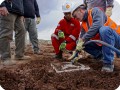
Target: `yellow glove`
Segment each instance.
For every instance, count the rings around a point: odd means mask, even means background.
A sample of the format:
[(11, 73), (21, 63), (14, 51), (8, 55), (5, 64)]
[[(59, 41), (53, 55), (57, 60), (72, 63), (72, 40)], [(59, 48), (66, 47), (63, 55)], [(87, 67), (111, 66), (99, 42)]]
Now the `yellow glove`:
[(80, 57), (75, 57), (72, 61), (71, 59), (72, 64), (74, 64), (78, 62), (79, 58)]
[(76, 50), (81, 51), (84, 47), (83, 48), (84, 41), (81, 39), (79, 39), (76, 47)]
[(73, 54), (67, 59), (70, 60), (71, 60), (75, 58), (77, 53), (77, 51), (73, 51)]
[(106, 10), (106, 12), (105, 12), (108, 17), (109, 15), (109, 18), (112, 14), (112, 7), (107, 7)]
[(36, 22), (36, 24), (39, 24), (41, 19), (40, 17), (37, 17)]

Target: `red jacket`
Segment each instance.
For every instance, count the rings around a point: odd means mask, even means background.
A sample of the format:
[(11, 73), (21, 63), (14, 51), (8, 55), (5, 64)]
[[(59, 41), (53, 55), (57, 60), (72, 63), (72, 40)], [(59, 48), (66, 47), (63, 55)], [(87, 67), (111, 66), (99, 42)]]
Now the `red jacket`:
[(77, 20), (73, 18), (70, 19), (72, 20), (67, 21), (65, 18), (61, 20), (57, 26), (57, 28), (55, 30), (54, 34), (58, 35), (58, 31), (60, 30), (63, 31), (65, 36), (65, 40), (68, 42), (75, 41), (78, 39), (80, 32), (80, 22)]

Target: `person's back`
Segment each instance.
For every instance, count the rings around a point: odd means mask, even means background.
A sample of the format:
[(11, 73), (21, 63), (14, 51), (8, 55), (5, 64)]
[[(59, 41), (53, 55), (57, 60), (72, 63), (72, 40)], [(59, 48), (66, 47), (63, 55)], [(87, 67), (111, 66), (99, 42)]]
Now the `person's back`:
[(24, 17), (27, 18), (35, 18), (35, 16), (38, 17), (40, 17), (38, 5), (36, 0), (25, 0), (23, 1), (24, 9)]

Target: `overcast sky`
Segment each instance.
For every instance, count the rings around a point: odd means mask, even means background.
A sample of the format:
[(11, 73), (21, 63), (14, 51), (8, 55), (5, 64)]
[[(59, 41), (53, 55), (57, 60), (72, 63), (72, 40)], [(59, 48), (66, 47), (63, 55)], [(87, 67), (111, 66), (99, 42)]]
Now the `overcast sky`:
[[(39, 7), (41, 18), (41, 22), (38, 26), (37, 24), (38, 36), (39, 39), (44, 39), (48, 40), (49, 39), (50, 41), (50, 37), (51, 35), (54, 31), (59, 21), (63, 18), (62, 7), (61, 7), (64, 1), (65, 3), (65, 0), (37, 0)], [(120, 4), (119, 6), (120, 0), (115, 0), (118, 1), (114, 3), (113, 14), (111, 17), (112, 19), (116, 21), (116, 24), (117, 22), (120, 26), (120, 14), (119, 9), (120, 11)], [(81, 3), (79, 2), (84, 0), (69, 0), (67, 1), (71, 1), (79, 3)], [(3, 0), (0, 0), (1, 3)]]
[[(64, 0), (50, 0), (50, 2), (47, 0), (37, 0), (39, 6), (41, 18), (41, 23), (38, 25), (37, 26), (39, 33), (39, 38), (42, 39), (50, 39), (50, 35), (53, 33), (55, 28), (60, 20), (63, 18), (62, 7), (61, 8), (62, 4), (66, 1)], [(69, 0), (75, 2), (80, 2), (80, 0)], [(47, 32), (47, 36), (46, 34)]]
[[(62, 8), (61, 10), (62, 3), (66, 0), (50, 0), (50, 2), (47, 0), (37, 0), (39, 6), (41, 17), (41, 23), (38, 25), (37, 26), (39, 34), (38, 37), (39, 35), (39, 39), (49, 39), (50, 41), (50, 36), (54, 31), (54, 30), (56, 27), (58, 23), (63, 17)], [(120, 23), (120, 13), (118, 12), (119, 10), (117, 9), (120, 9), (120, 4), (119, 6), (120, 1), (116, 0), (117, 2), (114, 3), (114, 7), (113, 11), (114, 11), (113, 15), (110, 17), (113, 18), (119, 25)], [(69, 0), (69, 1), (73, 1), (79, 3), (80, 3), (80, 0)], [(82, 1), (84, 0), (81, 0)]]

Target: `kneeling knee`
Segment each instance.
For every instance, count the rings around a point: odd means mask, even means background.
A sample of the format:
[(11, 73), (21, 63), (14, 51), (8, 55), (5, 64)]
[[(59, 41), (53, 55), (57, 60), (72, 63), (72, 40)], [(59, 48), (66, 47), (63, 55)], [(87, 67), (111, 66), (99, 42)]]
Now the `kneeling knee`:
[(110, 29), (111, 28), (107, 26), (103, 26), (99, 29), (99, 33), (102, 34), (108, 33)]

